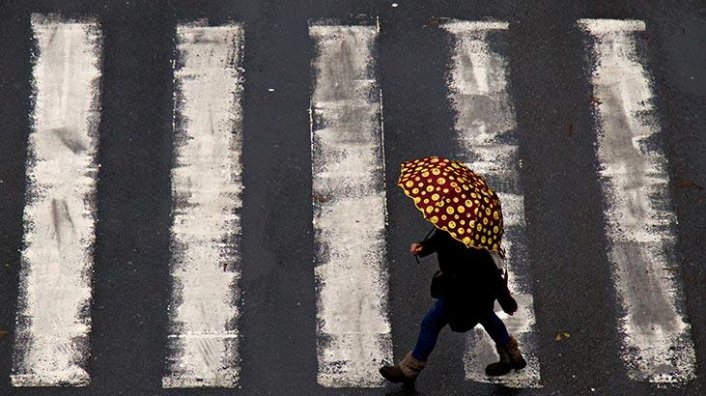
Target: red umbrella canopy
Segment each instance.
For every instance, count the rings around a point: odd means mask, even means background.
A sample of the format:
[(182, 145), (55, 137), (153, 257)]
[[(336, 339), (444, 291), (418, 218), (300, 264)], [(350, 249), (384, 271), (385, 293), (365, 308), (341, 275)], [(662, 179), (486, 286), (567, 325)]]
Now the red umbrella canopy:
[(501, 242), (503, 231), (503, 222), (500, 201), (497, 195), (487, 184), (484, 178), (475, 173), (462, 163), (442, 157), (434, 156), (404, 162), (397, 185), (402, 188), (405, 194), (413, 199), (415, 205), (422, 213), (425, 219), (430, 222), (437, 228), (447, 232), (455, 239), (472, 248), (482, 248), (492, 251), (501, 252)]

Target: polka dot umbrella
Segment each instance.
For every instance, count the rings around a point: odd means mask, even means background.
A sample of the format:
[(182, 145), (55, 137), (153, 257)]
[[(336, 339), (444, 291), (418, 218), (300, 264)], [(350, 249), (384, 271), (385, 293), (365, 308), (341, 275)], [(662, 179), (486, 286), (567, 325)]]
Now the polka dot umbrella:
[(415, 205), (422, 213), (425, 219), (430, 222), (437, 228), (447, 232), (454, 238), (470, 248), (482, 248), (502, 254), (501, 242), (503, 231), (503, 222), (500, 201), (497, 195), (487, 184), (484, 178), (478, 175), (460, 162), (436, 156), (403, 162), (398, 184), (406, 195), (413, 199)]

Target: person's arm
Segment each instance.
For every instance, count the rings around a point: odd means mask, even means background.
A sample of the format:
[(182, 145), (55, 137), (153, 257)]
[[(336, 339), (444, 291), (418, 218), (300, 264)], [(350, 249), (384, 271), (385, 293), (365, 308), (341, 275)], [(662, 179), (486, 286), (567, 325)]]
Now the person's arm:
[(440, 242), (441, 236), (439, 231), (435, 230), (430, 238), (426, 239), (425, 241), (412, 243), (410, 247), (410, 253), (417, 256), (421, 257), (425, 257), (438, 251), (439, 246)]
[(518, 305), (515, 299), (511, 295), (505, 279), (501, 270), (493, 263), (492, 271), (492, 275), (491, 275), (494, 286), (496, 298), (501, 307), (506, 314), (513, 315), (518, 309)]

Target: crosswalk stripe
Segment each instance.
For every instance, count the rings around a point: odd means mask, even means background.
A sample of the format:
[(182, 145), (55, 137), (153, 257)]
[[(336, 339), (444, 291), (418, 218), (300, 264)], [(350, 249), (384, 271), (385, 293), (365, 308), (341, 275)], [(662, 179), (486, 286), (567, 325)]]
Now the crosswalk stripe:
[(239, 24), (211, 27), (195, 23), (177, 26), (177, 57), (175, 69), (175, 165), (172, 171), (172, 182), (174, 219), (171, 229), (172, 250), (171, 269), (173, 292), (170, 308), (170, 324), (168, 373), (161, 382), (164, 388), (210, 387), (236, 387), (239, 377), (239, 333), (236, 325), (239, 315), (240, 249), (239, 245), (241, 196), (243, 190), (241, 157), (242, 143), (242, 111), (240, 102), (243, 86), (243, 72), (239, 66), (242, 57), (243, 29)]
[(638, 56), (636, 33), (645, 30), (645, 22), (632, 20), (615, 20), (583, 19), (578, 22), (592, 37), (592, 53), (595, 58), (592, 74), (594, 105), (597, 115), (597, 155), (600, 162), (601, 185), (606, 205), (605, 214), (609, 244), (608, 254), (613, 267), (615, 285), (624, 315), (620, 321), (625, 347), (622, 356), (628, 366), (631, 379), (660, 383), (673, 383), (686, 381), (695, 378), (695, 357), (688, 324), (683, 315), (682, 292), (674, 277), (677, 261), (673, 251), (676, 237), (674, 233), (675, 217), (671, 209), (667, 160), (654, 137), (661, 132), (653, 105), (649, 77)]
[(507, 268), (510, 275), (510, 286), (521, 309), (511, 317), (499, 312), (511, 335), (515, 336), (522, 346), (528, 367), (499, 378), (490, 378), (485, 373), (485, 365), (497, 359), (492, 340), (480, 326), (469, 333), (464, 361), (467, 379), (483, 382), (497, 382), (513, 387), (539, 387), (540, 374), (534, 338), (535, 321), (533, 299), (530, 289), (531, 272), (525, 251), (524, 197), (518, 176), (519, 172), (517, 124), (514, 111), (507, 89), (507, 63), (503, 55), (492, 49), (490, 45), (490, 35), (497, 35), (508, 29), (508, 24), (503, 22), (450, 21), (441, 26), (456, 39), (452, 54), (450, 98), (457, 115), (455, 125), (462, 158), (469, 158), (469, 167), (483, 175), (491, 186), (496, 189), (501, 200), (505, 227), (503, 243), (507, 253)]
[(24, 249), (22, 253), (20, 300), (11, 380), (14, 386), (86, 386), (91, 381), (87, 369), (88, 337), (91, 327), (90, 311), (92, 274), (94, 261), (92, 252), (95, 238), (95, 198), (98, 167), (96, 160), (98, 133), (101, 68), (102, 36), (98, 24), (94, 20), (75, 21), (52, 15), (32, 14), (31, 25), (39, 52), (33, 72), (36, 100), (33, 112), (34, 125), (29, 139), (28, 186), (24, 215)]
[(317, 49), (313, 64), (315, 84), (311, 100), (311, 122), (314, 225), (316, 246), (315, 271), (317, 294), (317, 348), (319, 368), (318, 383), (326, 387), (380, 387), (383, 382), (377, 371), (383, 361), (390, 361), (392, 356), (391, 331), (387, 311), (388, 290), (385, 263), (385, 236), (386, 214), (381, 96), (374, 74), (375, 60), (372, 53), (379, 30), (377, 26), (344, 26), (312, 24), (309, 31)]

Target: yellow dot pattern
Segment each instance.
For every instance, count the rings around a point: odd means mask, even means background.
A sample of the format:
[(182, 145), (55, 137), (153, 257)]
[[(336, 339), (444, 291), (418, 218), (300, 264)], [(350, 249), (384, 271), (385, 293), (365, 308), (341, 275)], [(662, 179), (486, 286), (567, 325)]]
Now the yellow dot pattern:
[(416, 207), (421, 211), (425, 218), (438, 228), (447, 232), (457, 240), (472, 248), (482, 248), (492, 251), (501, 251), (501, 242), (503, 231), (503, 222), (500, 202), (498, 196), (487, 184), (483, 177), (473, 172), (461, 162), (437, 156), (433, 156), (404, 162), (401, 167), (401, 173), (397, 185), (401, 187), (406, 195), (413, 199)]

